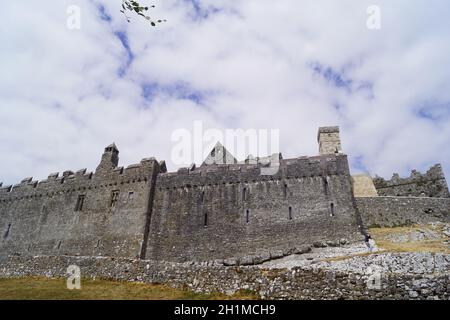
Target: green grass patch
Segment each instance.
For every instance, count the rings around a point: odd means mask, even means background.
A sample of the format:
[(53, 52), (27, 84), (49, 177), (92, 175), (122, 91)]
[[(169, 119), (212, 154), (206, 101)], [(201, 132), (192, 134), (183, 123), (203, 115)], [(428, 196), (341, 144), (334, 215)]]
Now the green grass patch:
[(235, 295), (229, 296), (220, 293), (206, 294), (200, 294), (185, 290), (176, 289), (163, 285), (155, 285), (127, 282), (101, 280), (81, 279), (81, 290), (67, 290), (66, 279), (53, 279), (41, 277), (27, 277), (23, 278), (0, 279), (0, 300), (232, 300), (251, 300), (259, 298), (255, 294), (246, 291), (236, 293)]

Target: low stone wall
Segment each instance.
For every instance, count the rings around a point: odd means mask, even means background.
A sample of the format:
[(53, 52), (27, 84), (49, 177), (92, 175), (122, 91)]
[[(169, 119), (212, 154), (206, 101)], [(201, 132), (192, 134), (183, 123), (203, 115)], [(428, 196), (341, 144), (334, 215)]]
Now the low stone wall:
[(415, 224), (423, 224), (440, 221), (443, 222), (450, 222), (450, 199), (446, 198), (405, 197), (359, 197), (355, 199), (357, 207), (366, 227), (391, 227)]
[(291, 269), (264, 269), (256, 267), (226, 267), (205, 263), (201, 264), (187, 263), (182, 264), (137, 260), (107, 258), (75, 257), (62, 256), (58, 257), (48, 256), (40, 256), (31, 258), (21, 257), (11, 257), (0, 264), (0, 277), (7, 278), (29, 276), (67, 277), (66, 271), (69, 265), (76, 265), (80, 267), (82, 277), (144, 282), (145, 283), (164, 283), (176, 288), (183, 288), (203, 293), (219, 292), (231, 294), (241, 290), (249, 290), (254, 292), (264, 299), (423, 299), (449, 299), (449, 276), (444, 274), (433, 274), (417, 275), (381, 274), (380, 286), (375, 289), (370, 289), (366, 283), (374, 276), (370, 274), (347, 273), (321, 269), (295, 268)]

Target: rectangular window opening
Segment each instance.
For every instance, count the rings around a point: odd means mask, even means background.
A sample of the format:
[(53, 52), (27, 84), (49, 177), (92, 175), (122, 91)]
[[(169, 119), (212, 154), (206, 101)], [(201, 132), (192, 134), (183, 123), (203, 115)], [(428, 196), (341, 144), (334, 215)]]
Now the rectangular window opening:
[(79, 195), (77, 201), (75, 209), (75, 211), (82, 211), (83, 209), (85, 197), (85, 195)]
[(331, 203), (330, 206), (330, 213), (331, 217), (335, 216), (335, 210), (334, 203)]
[(112, 191), (111, 199), (110, 208), (115, 208), (118, 201), (119, 195), (119, 191), (117, 190), (113, 190), (115, 191)]
[(246, 210), (246, 223), (250, 223), (249, 222), (250, 215), (249, 217), (250, 214), (250, 211), (248, 210)]
[(292, 220), (293, 219), (292, 212), (292, 207), (289, 207), (289, 220)]
[(208, 225), (208, 216), (207, 212), (204, 216), (204, 227), (207, 227)]

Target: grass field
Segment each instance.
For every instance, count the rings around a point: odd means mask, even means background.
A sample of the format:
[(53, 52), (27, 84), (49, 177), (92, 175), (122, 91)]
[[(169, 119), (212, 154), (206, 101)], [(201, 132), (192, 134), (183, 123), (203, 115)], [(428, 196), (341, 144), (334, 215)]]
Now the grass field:
[(66, 279), (52, 279), (36, 277), (24, 278), (0, 279), (0, 300), (107, 300), (213, 300), (250, 300), (258, 298), (250, 292), (240, 292), (232, 296), (220, 294), (198, 294), (188, 291), (175, 289), (162, 285), (153, 285), (125, 282), (82, 279), (80, 290), (68, 290), (66, 284)]

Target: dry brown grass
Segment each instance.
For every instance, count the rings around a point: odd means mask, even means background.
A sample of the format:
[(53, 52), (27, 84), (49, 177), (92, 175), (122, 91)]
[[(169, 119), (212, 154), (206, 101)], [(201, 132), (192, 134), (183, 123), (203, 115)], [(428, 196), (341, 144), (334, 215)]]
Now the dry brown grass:
[(25, 278), (0, 279), (0, 300), (181, 300), (228, 300), (232, 299), (237, 300), (250, 300), (259, 298), (251, 292), (240, 292), (234, 295), (230, 296), (217, 293), (211, 294), (198, 294), (190, 291), (174, 289), (163, 285), (152, 285), (137, 283), (98, 280), (82, 279), (81, 284), (81, 290), (68, 290), (66, 284), (66, 279), (51, 279), (39, 277), (29, 277)]
[[(443, 229), (443, 225), (435, 225), (437, 226), (425, 225), (417, 225), (406, 227), (382, 228), (371, 228), (369, 232), (375, 241), (379, 251), (373, 252), (366, 252), (345, 256), (341, 256), (324, 259), (325, 262), (332, 262), (341, 261), (357, 257), (362, 257), (379, 254), (392, 252), (396, 253), (403, 252), (425, 252), (450, 254), (450, 247), (444, 241), (449, 239), (442, 233)], [(392, 237), (409, 235), (414, 232), (420, 232), (421, 230), (430, 231), (438, 235), (438, 238), (431, 240), (396, 242), (392, 240)]]
[[(417, 225), (413, 226), (407, 227), (383, 228), (373, 228), (369, 231), (379, 248), (391, 252), (422, 252), (443, 253), (450, 254), (450, 249), (448, 245), (443, 242), (448, 239), (442, 232), (442, 226), (433, 227), (429, 225)], [(414, 232), (419, 232), (422, 230), (433, 232), (440, 236), (436, 239), (427, 239), (420, 241), (396, 242), (392, 241), (392, 237), (403, 235), (409, 235)]]

